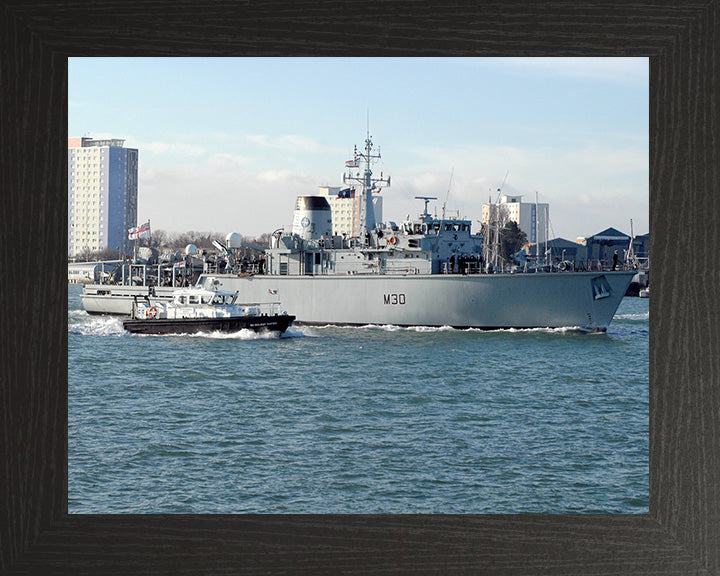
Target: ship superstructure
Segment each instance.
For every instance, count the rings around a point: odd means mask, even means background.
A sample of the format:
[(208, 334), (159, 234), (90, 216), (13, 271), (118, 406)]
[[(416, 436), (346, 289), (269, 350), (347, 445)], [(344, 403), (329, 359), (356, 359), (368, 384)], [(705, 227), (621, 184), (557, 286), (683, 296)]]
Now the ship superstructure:
[(425, 208), (418, 218), (405, 220), (398, 225), (394, 222), (376, 222), (371, 195), (389, 186), (392, 179), (373, 176), (372, 163), (381, 157), (373, 151), (373, 143), (368, 133), (362, 153), (355, 147), (353, 158), (347, 162), (343, 182), (355, 186), (339, 191), (338, 196), (345, 194), (360, 194), (360, 237), (334, 236), (329, 202), (322, 196), (298, 196), (291, 232), (280, 230), (273, 235), (271, 246), (266, 252), (267, 275), (294, 276), (416, 274), (477, 273), (481, 271), (482, 255), (482, 237), (471, 233), (471, 221), (457, 218), (448, 219), (432, 216), (427, 212), (428, 203), (435, 197), (415, 197), (425, 202)]

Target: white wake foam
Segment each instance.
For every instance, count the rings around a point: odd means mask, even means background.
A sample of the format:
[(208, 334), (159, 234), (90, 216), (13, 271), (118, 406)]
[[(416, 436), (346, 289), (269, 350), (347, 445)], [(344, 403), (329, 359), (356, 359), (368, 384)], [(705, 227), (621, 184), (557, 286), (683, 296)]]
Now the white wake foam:
[(560, 334), (565, 333), (582, 332), (583, 330), (579, 327), (541, 328), (514, 328), (498, 329), (464, 328), (460, 329), (449, 326), (407, 326), (368, 324), (360, 326), (334, 325), (313, 326), (312, 328), (321, 329), (376, 330), (388, 332), (408, 332), (427, 333), (450, 332), (470, 332), (490, 334), (495, 333), (517, 333), (534, 332)]
[(257, 332), (247, 329), (230, 332), (223, 331), (201, 332), (190, 334), (170, 334), (162, 336), (181, 336), (191, 338), (201, 338), (223, 340), (266, 340), (277, 339), (280, 337), (280, 333), (276, 331), (267, 331)]
[(73, 314), (81, 311), (69, 311), (68, 332), (70, 333), (95, 336), (121, 336), (126, 334), (120, 318), (111, 316), (92, 316), (83, 311), (81, 314)]
[(614, 318), (614, 320), (649, 320), (649, 312), (645, 312), (643, 313), (617, 314)]

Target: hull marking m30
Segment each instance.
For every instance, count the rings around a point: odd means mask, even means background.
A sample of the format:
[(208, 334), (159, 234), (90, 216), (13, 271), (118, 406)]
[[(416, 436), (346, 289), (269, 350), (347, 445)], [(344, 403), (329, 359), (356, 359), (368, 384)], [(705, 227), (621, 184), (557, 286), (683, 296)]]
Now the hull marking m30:
[(389, 294), (384, 294), (383, 299), (384, 297), (384, 305), (405, 305), (406, 301), (406, 297), (404, 293), (393, 293)]

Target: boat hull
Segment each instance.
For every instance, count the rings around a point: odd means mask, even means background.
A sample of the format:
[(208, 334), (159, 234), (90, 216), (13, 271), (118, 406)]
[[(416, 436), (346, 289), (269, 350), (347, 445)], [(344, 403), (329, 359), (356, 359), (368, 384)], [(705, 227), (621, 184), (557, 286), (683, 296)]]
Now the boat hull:
[(256, 316), (218, 318), (165, 319), (157, 318), (147, 320), (139, 319), (130, 319), (123, 322), (124, 329), (129, 332), (139, 334), (192, 334), (200, 332), (234, 332), (245, 329), (256, 332), (275, 331), (284, 333), (296, 317), (289, 315), (277, 315), (269, 316), (262, 315)]
[[(230, 275), (201, 275), (200, 282), (218, 281), (220, 288), (239, 293), (239, 299), (256, 302), (280, 301), (287, 311), (296, 315), (298, 324), (345, 324), (350, 325), (385, 324), (404, 326), (451, 326), (457, 328), (499, 329), (503, 328), (572, 327), (592, 331), (606, 331), (635, 273), (616, 272), (509, 274), (484, 275), (334, 276), (266, 276), (238, 277)], [(608, 293), (599, 295), (594, 287), (599, 282), (608, 287)]]
[[(571, 327), (592, 331), (606, 331), (634, 275), (632, 271), (602, 272), (572, 272), (509, 274), (447, 275), (403, 275), (291, 276), (269, 275), (244, 276), (226, 275), (202, 275), (199, 282), (209, 283), (217, 279), (219, 288), (238, 293), (238, 301), (265, 302), (281, 302), (283, 309), (296, 316), (296, 323), (317, 325), (334, 324), (347, 325), (450, 326), (458, 328), (500, 329), (504, 328)], [(89, 295), (83, 298), (83, 304), (89, 313), (131, 315), (132, 296)], [(602, 278), (609, 287), (609, 295), (597, 299), (592, 285)], [(147, 288), (135, 287), (137, 295), (147, 294)]]

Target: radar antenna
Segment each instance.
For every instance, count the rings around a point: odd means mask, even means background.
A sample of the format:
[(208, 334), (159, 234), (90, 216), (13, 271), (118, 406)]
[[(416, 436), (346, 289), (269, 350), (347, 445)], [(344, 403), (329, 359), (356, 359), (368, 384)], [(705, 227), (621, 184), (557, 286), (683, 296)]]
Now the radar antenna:
[(429, 201), (438, 199), (437, 197), (415, 196), (415, 199), (420, 199), (424, 201), (425, 203), (423, 216), (429, 216), (427, 209)]

